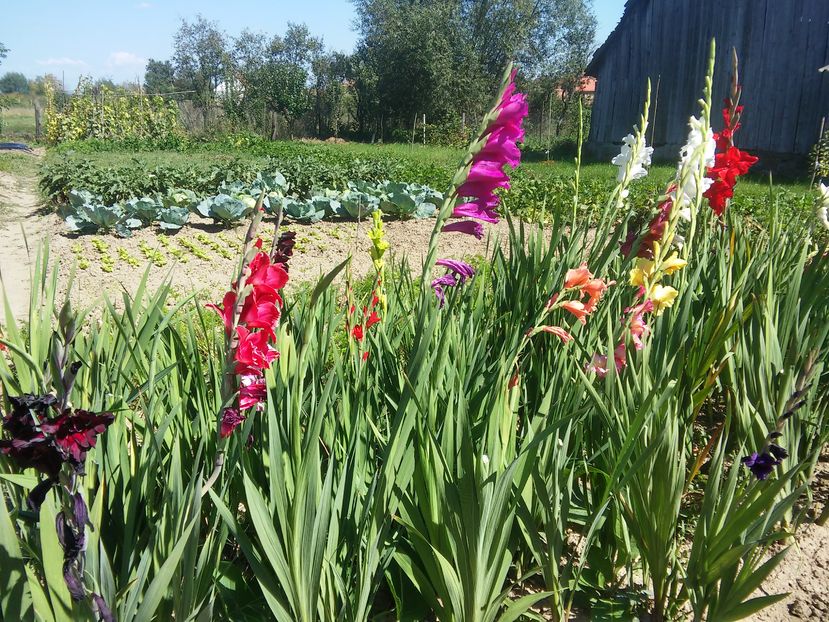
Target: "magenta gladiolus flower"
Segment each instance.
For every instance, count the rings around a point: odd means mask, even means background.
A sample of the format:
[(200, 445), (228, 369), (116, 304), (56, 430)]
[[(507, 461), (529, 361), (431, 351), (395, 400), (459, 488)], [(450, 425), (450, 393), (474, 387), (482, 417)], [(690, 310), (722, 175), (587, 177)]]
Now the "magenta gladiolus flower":
[(474, 218), (481, 221), (495, 224), (500, 221), (496, 212), (492, 209), (479, 203), (464, 203), (455, 207), (452, 215), (455, 217), (467, 217)]
[[(452, 216), (458, 218), (467, 217), (496, 224), (500, 218), (495, 210), (500, 200), (494, 192), (500, 188), (510, 189), (510, 176), (504, 169), (505, 165), (515, 169), (520, 162), (520, 150), (516, 144), (524, 139), (523, 121), (528, 113), (528, 103), (524, 94), (515, 92), (515, 70), (510, 76), (509, 83), (496, 109), (497, 116), (489, 125), (481, 136), (485, 141), (480, 149), (473, 155), (470, 169), (466, 179), (457, 189), (456, 195), (465, 201), (454, 209)], [(478, 235), (479, 229), (468, 225), (460, 226), (449, 225), (444, 231), (456, 231), (483, 237)]]
[(459, 232), (474, 236), (479, 240), (483, 239), (484, 232), (483, 227), (480, 223), (473, 220), (462, 220), (447, 224), (442, 229), (443, 232)]

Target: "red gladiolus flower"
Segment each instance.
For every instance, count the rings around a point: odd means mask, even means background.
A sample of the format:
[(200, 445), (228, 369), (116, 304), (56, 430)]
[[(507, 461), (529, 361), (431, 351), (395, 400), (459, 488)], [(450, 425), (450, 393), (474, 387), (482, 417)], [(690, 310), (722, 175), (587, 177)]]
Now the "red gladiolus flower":
[(370, 327), (381, 321), (379, 316), (376, 311), (373, 311), (366, 322), (365, 327), (367, 331)]
[(733, 197), (734, 189), (738, 177), (746, 174), (751, 167), (757, 162), (759, 158), (730, 146), (725, 152), (715, 154), (715, 166), (708, 170), (707, 176), (714, 180), (712, 184), (703, 196), (707, 198), (712, 209), (718, 217), (722, 217), (729, 199)]
[[(725, 99), (723, 113), (724, 129), (714, 135), (717, 147), (714, 166), (709, 169), (706, 176), (714, 181), (703, 196), (708, 199), (709, 204), (716, 215), (721, 218), (727, 206), (728, 202), (733, 196), (734, 190), (738, 177), (745, 175), (758, 160), (758, 158), (736, 148), (733, 143), (734, 135), (740, 126), (739, 120), (743, 111), (743, 106), (735, 106), (730, 97)], [(735, 85), (735, 91), (739, 94), (740, 89), (739, 85)]]
[(229, 291), (224, 295), (222, 305), (211, 304), (207, 304), (206, 307), (214, 310), (219, 314), (223, 321), (225, 328), (226, 334), (230, 335), (232, 328), (234, 308), (236, 303), (236, 293), (233, 291)]
[[(270, 339), (275, 339), (275, 328), (280, 318), (280, 312), (277, 302), (273, 301), (264, 288), (255, 288), (246, 296), (239, 320), (240, 325), (250, 328), (261, 328), (267, 334)], [(281, 298), (274, 292), (275, 300), (281, 305)]]
[(364, 337), (363, 325), (358, 324), (354, 326), (351, 332), (352, 337), (358, 341), (362, 341)]
[(284, 287), (287, 283), (289, 278), (287, 273), (281, 264), (271, 264), (269, 256), (265, 253), (258, 253), (250, 263), (248, 269), (249, 273), (245, 283), (254, 287), (265, 287), (275, 291)]
[(236, 374), (246, 374), (255, 373), (268, 368), (273, 361), (279, 356), (279, 352), (268, 343), (268, 334), (264, 332), (251, 332), (243, 326), (237, 326), (237, 333), (239, 340), (235, 355), (236, 369)]

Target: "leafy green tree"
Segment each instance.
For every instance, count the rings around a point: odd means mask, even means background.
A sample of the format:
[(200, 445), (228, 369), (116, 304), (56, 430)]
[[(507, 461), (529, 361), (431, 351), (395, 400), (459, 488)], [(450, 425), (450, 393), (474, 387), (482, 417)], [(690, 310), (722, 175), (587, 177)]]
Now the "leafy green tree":
[(12, 93), (29, 94), (29, 83), (27, 79), (22, 73), (16, 72), (8, 72), (0, 78), (0, 93)]
[(457, 122), (465, 112), (472, 119), (481, 114), (507, 60), (515, 59), (520, 63), (522, 80), (533, 80), (560, 70), (564, 64), (579, 68), (566, 71), (567, 75), (579, 73), (587, 59), (581, 52), (585, 40), (589, 52), (595, 30), (595, 18), (589, 8), (589, 0), (422, 0), (354, 0), (361, 39), (356, 54), (362, 80), (356, 80), (359, 125), (363, 128), (366, 103), (376, 102), (373, 113), (386, 128), (411, 127), (415, 115), (425, 113), (432, 122)]
[(278, 132), (272, 113), (280, 114), (291, 126), (310, 111), (313, 101), (309, 89), (312, 71), (316, 61), (323, 53), (322, 41), (312, 36), (306, 26), (289, 23), (284, 36), (275, 35), (268, 40), (266, 36), (246, 30), (233, 40), (232, 51), (229, 55), (225, 78), (226, 96), (223, 103), (226, 113), (235, 122), (245, 121), (274, 138)]
[(144, 83), (144, 90), (149, 94), (168, 94), (174, 92), (176, 89), (174, 85), (175, 75), (175, 71), (172, 62), (149, 59), (145, 70)]
[(217, 23), (206, 19), (198, 14), (192, 23), (182, 18), (180, 26), (174, 37), (174, 56), (172, 60), (176, 78), (184, 90), (194, 91), (192, 98), (195, 106), (202, 111), (205, 129), (208, 123), (209, 109), (215, 104), (216, 92), (226, 75), (226, 70), (229, 59), (225, 34), (219, 30)]
[(7, 55), (9, 50), (1, 42), (0, 45), (0, 61), (1, 61), (6, 58)]

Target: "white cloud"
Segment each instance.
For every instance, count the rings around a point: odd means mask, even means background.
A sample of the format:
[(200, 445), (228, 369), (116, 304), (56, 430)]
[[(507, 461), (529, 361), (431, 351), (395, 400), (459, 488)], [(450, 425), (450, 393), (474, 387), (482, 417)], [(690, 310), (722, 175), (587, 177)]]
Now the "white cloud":
[(85, 66), (87, 63), (81, 60), (65, 57), (51, 58), (43, 60), (37, 60), (36, 62), (41, 65), (48, 66)]
[(142, 66), (146, 63), (146, 59), (130, 52), (118, 51), (110, 54), (107, 65), (111, 67), (134, 66)]
[(151, 8), (155, 5), (149, 2), (141, 2), (136, 5), (136, 9), (142, 10), (146, 10)]

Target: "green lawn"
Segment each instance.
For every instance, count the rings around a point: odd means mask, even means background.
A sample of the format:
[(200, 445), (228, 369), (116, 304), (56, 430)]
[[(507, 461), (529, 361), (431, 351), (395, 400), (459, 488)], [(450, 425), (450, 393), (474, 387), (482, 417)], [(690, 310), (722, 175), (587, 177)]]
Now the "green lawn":
[(0, 139), (33, 139), (35, 132), (35, 116), (33, 102), (31, 96), (15, 95), (1, 95), (0, 100)]

